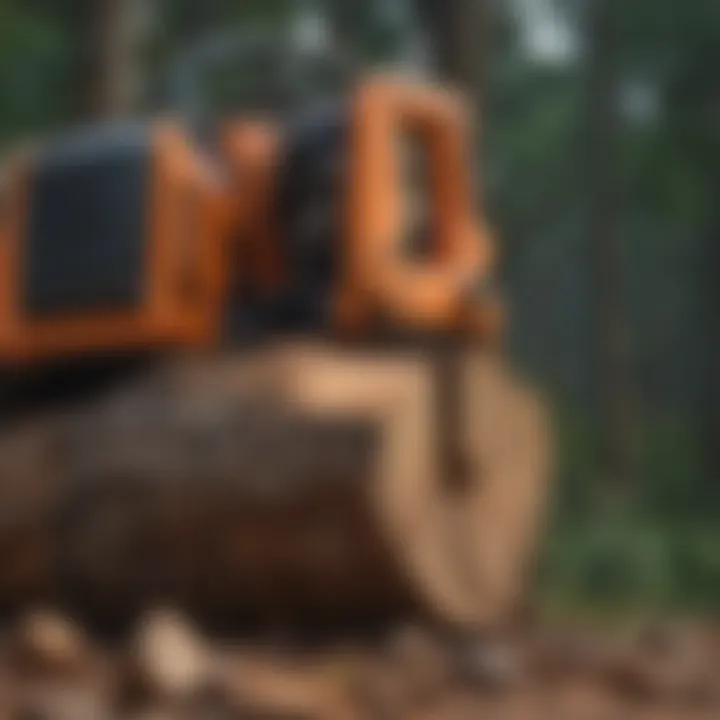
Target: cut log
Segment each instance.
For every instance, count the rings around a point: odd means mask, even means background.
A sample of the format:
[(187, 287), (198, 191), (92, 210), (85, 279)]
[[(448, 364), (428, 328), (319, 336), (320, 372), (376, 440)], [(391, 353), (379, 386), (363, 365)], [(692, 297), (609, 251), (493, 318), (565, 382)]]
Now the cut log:
[[(315, 344), (283, 345), (238, 356), (180, 362), (110, 395), (57, 415), (52, 424), (53, 447), (64, 450), (48, 464), (47, 453), (26, 453), (22, 471), (48, 492), (34, 504), (53, 520), (44, 533), (44, 561), (36, 563), (36, 583), (77, 608), (102, 612), (109, 617), (136, 614), (146, 607), (164, 602), (232, 621), (325, 623), (374, 621), (399, 613), (424, 613), (451, 625), (480, 630), (503, 621), (521, 598), (527, 563), (532, 556), (547, 491), (548, 458), (546, 421), (539, 403), (498, 360), (468, 351), (465, 361), (466, 410), (463, 421), (472, 464), (471, 482), (458, 493), (442, 480), (438, 448), (438, 419), (431, 361), (425, 356), (353, 351)], [(4, 568), (0, 570), (0, 588), (12, 585)], [(14, 446), (8, 440), (0, 450), (12, 454)]]

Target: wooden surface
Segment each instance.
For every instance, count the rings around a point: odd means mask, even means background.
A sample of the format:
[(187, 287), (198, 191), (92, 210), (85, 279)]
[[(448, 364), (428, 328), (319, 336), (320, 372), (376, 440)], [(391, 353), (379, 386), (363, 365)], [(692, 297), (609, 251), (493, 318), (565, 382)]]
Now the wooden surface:
[(546, 420), (538, 401), (494, 358), (470, 354), (464, 359), (467, 411), (463, 419), (473, 470), (470, 485), (458, 492), (442, 480), (438, 456), (438, 420), (431, 362), (419, 355), (358, 354), (314, 344), (272, 347), (239, 357), (182, 361), (92, 401), (10, 430), (0, 441), (2, 491), (0, 599), (9, 606), (35, 599), (62, 600), (112, 616), (132, 615), (151, 603), (167, 599), (218, 618), (323, 622), (378, 619), (388, 614), (420, 612), (452, 625), (479, 630), (505, 622), (523, 595), (527, 561), (532, 557), (546, 498), (548, 465)]

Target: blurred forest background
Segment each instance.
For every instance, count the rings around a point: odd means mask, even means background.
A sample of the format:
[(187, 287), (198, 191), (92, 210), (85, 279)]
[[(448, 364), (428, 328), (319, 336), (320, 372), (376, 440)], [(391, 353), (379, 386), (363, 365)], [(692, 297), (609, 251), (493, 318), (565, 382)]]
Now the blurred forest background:
[[(720, 186), (720, 2), (707, 0), (291, 0), (0, 0), (0, 158), (16, 143), (75, 123), (162, 108), (164, 79), (171, 59), (209, 30), (238, 26), (267, 26), (313, 45), (324, 37), (360, 67), (418, 66), (464, 86), (476, 105), (479, 131), (478, 170), (483, 192), (481, 202), (500, 241), (503, 281), (512, 306), (511, 353), (543, 385), (554, 404), (560, 445), (560, 481), (542, 574), (541, 595), (548, 606), (561, 608), (710, 610), (720, 601), (720, 309), (720, 211), (715, 194)], [(230, 82), (242, 83), (243, 68), (234, 68)]]

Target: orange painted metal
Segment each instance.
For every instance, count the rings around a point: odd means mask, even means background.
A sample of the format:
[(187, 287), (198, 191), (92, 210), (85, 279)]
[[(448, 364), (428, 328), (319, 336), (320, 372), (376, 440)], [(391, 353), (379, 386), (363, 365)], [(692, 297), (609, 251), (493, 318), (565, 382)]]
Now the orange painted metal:
[[(99, 312), (50, 320), (27, 318), (21, 306), (24, 253), (33, 170), (32, 157), (17, 163), (10, 183), (9, 212), (0, 222), (0, 363), (19, 363), (93, 352), (113, 352), (131, 348), (202, 347), (220, 344), (222, 319), (231, 283), (245, 281), (251, 292), (261, 296), (282, 296), (290, 270), (281, 251), (275, 194), (283, 135), (273, 122), (243, 121), (226, 125), (221, 144), (231, 181), (222, 180), (206, 156), (197, 150), (179, 127), (167, 121), (155, 125), (148, 238), (143, 276), (147, 279), (141, 304), (125, 312)], [(478, 313), (470, 297), (473, 287), (490, 272), (494, 260), (492, 241), (473, 211), (473, 190), (469, 170), (468, 113), (462, 98), (451, 90), (380, 76), (361, 82), (352, 99), (348, 189), (343, 201), (344, 222), (339, 232), (340, 271), (334, 282), (334, 329), (341, 332), (363, 331), (384, 322), (410, 328), (447, 330), (488, 325), (488, 312)], [(407, 257), (403, 249), (404, 190), (399, 146), (406, 135), (412, 136), (426, 154), (431, 184), (428, 200), (433, 221), (430, 253), (421, 260)]]
[[(334, 328), (342, 333), (366, 330), (385, 318), (405, 327), (428, 329), (478, 329), (477, 310), (467, 298), (475, 284), (492, 271), (493, 243), (475, 213), (470, 167), (469, 126), (468, 110), (460, 95), (446, 89), (378, 75), (360, 83), (352, 98), (350, 146), (346, 149), (350, 174), (342, 210), (343, 222), (338, 239), (341, 258), (339, 276), (334, 279)], [(275, 199), (282, 137), (277, 125), (267, 122), (244, 122), (226, 127), (223, 147), (234, 171), (234, 194), (238, 201), (237, 225), (239, 229), (243, 275), (252, 291), (265, 296), (282, 296), (290, 271), (282, 254)], [(434, 221), (431, 253), (421, 262), (404, 257), (402, 219), (404, 190), (398, 146), (406, 134), (411, 134), (426, 153), (432, 179), (428, 202)]]
[[(359, 329), (381, 318), (409, 327), (449, 329), (453, 324), (462, 322), (468, 292), (477, 281), (489, 272), (493, 261), (492, 244), (487, 232), (480, 226), (474, 214), (468, 145), (468, 113), (461, 97), (451, 91), (379, 76), (361, 85), (356, 95), (353, 118), (349, 195), (347, 205), (344, 273), (339, 289), (336, 317), (340, 327)], [(404, 134), (411, 134), (426, 149), (431, 178), (430, 202), (434, 220), (431, 256), (421, 261), (404, 257), (402, 249), (403, 183), (398, 145)]]
[(222, 144), (225, 157), (229, 164), (232, 178), (231, 185), (231, 194), (234, 199), (234, 231), (237, 241), (237, 258), (243, 268), (235, 268), (237, 274), (253, 294), (266, 297), (281, 293), (287, 281), (288, 270), (280, 250), (280, 240), (276, 207), (276, 189), (282, 139), (280, 130), (273, 122), (256, 120), (229, 124), (223, 130)]
[(33, 169), (32, 159), (23, 161), (13, 172), (11, 210), (0, 250), (0, 362), (20, 363), (98, 351), (105, 352), (137, 348), (187, 345), (196, 346), (211, 345), (219, 340), (226, 267), (224, 246), (227, 226), (227, 200), (210, 167), (196, 154), (180, 129), (169, 123), (158, 123), (154, 130), (154, 138), (148, 240), (143, 274), (146, 279), (142, 300), (137, 308), (121, 312), (99, 312), (49, 320), (39, 320), (25, 316), (21, 304), (21, 280)]

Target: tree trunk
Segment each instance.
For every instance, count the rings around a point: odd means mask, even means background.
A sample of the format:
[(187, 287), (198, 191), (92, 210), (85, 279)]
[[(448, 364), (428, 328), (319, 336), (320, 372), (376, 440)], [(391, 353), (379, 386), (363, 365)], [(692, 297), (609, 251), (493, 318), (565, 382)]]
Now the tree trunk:
[(86, 78), (83, 115), (89, 120), (112, 120), (128, 115), (136, 109), (141, 92), (141, 71), (139, 57), (145, 33), (148, 28), (152, 2), (145, 0), (90, 0), (86, 7), (84, 34), (85, 51), (83, 72)]
[[(487, 43), (487, 3), (483, 0), (417, 0), (418, 15), (426, 34), (433, 63), (442, 80), (449, 82), (462, 91), (477, 120), (485, 99), (485, 78)], [(449, 348), (440, 349), (436, 371), (437, 408), (440, 414), (440, 445), (446, 481), (460, 491), (467, 482), (470, 449), (464, 442), (460, 429), (465, 398), (462, 381), (461, 354), (455, 345), (464, 345), (464, 338), (458, 342), (453, 342)], [(467, 160), (475, 170), (472, 157)]]
[[(709, 321), (707, 327), (707, 357), (705, 361), (705, 378), (702, 409), (706, 469), (709, 481), (714, 487), (720, 475), (720, 334), (717, 326), (720, 315), (720, 285), (717, 280), (720, 269), (720, 209), (716, 206), (712, 209), (708, 222), (706, 261), (706, 279), (708, 311), (706, 316)], [(708, 174), (710, 187), (720, 187), (720, 165)], [(720, 108), (720, 92), (718, 92), (717, 108)]]
[(374, 3), (361, 0), (345, 0), (341, 3), (334, 0), (325, 0), (322, 5), (329, 28), (333, 52), (338, 64), (338, 68), (348, 80), (362, 73), (363, 64), (372, 56), (372, 48), (368, 38), (376, 38), (380, 31), (376, 18), (377, 8)]
[(355, 54), (356, 50), (358, 29), (366, 23), (367, 8), (363, 4), (356, 1), (338, 3), (326, 0), (323, 6), (333, 34), (333, 41), (344, 50), (350, 50)]
[(442, 78), (457, 85), (479, 104), (484, 97), (486, 80), (485, 75), (488, 40), (487, 3), (483, 0), (417, 0), (418, 13), (428, 39), (434, 64)]
[(588, 27), (588, 109), (587, 166), (590, 196), (590, 253), (593, 275), (594, 303), (597, 342), (596, 355), (599, 400), (598, 409), (601, 442), (600, 457), (601, 471), (609, 483), (612, 493), (626, 485), (631, 470), (632, 418), (627, 320), (625, 314), (621, 265), (621, 195), (618, 168), (618, 137), (620, 129), (619, 98), (619, 72), (615, 51), (617, 45), (615, 17), (618, 4), (615, 0), (594, 0), (590, 9)]

